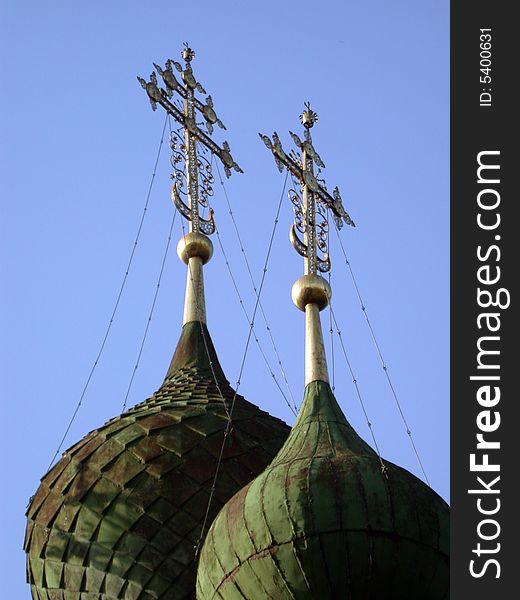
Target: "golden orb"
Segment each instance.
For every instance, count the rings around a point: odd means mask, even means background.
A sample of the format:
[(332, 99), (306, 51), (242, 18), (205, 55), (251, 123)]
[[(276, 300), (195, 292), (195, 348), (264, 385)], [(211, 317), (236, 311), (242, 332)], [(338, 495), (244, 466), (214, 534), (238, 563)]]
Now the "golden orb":
[(211, 259), (213, 252), (213, 245), (210, 239), (206, 235), (196, 232), (190, 232), (180, 239), (177, 246), (177, 256), (187, 265), (190, 257), (199, 257), (202, 259), (202, 263), (205, 264)]
[(317, 304), (321, 312), (328, 304), (332, 294), (331, 287), (325, 279), (315, 274), (307, 274), (298, 279), (293, 285), (291, 294), (294, 304), (301, 310), (305, 312), (306, 305), (312, 303)]

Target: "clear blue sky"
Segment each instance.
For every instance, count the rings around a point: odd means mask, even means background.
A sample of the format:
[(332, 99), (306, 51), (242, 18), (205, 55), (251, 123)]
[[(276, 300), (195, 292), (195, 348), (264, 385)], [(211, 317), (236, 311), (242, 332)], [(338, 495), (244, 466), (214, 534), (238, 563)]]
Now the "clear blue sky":
[[(177, 59), (184, 40), (197, 51), (194, 73), (212, 95), (234, 155), (246, 174), (234, 174), (226, 185), (255, 276), (259, 278), (284, 179), (256, 134), (278, 132), (287, 151), (292, 145), (287, 130), (301, 131), (298, 116), (306, 99), (320, 115), (312, 136), (326, 167), (325, 176), (330, 189), (338, 184), (357, 229), (344, 228), (341, 234), (400, 399), (432, 486), (447, 499), (449, 495), (449, 18), (447, 0), (355, 0), (280, 2), (197, 1), (184, 3), (117, 1), (107, 2), (3, 2), (0, 10), (2, 83), (0, 102), (2, 202), (1, 261), (3, 290), (1, 298), (2, 380), (2, 596), (11, 600), (28, 599), (22, 547), (27, 499), (34, 493), (74, 409), (102, 339), (126, 265), (145, 200), (164, 117), (152, 111), (135, 75), (149, 76), (153, 61), (163, 64), (168, 57)], [(120, 411), (147, 320), (172, 213), (167, 150), (165, 146), (132, 271), (104, 354), (65, 447)], [(382, 454), (420, 476), (417, 463), (383, 373), (333, 233), (332, 244), (334, 307)], [(290, 287), (302, 272), (302, 262), (288, 242), (291, 206), (285, 199), (262, 298), (295, 399), (299, 402), (303, 391), (303, 315), (291, 304)], [(186, 267), (175, 256), (175, 244), (181, 233), (179, 219), (149, 333), (129, 399), (130, 405), (146, 399), (161, 383), (180, 331)], [(235, 383), (248, 330), (215, 239), (216, 253), (205, 272), (210, 330), (229, 380)], [(292, 423), (292, 416), (254, 345), (250, 348), (240, 391), (251, 401)], [(219, 184), (213, 202), (222, 239), (248, 309), (255, 300)], [(367, 441), (370, 436), (336, 339), (335, 366), (336, 395), (350, 421)], [(256, 328), (272, 366), (277, 367), (261, 317)]]

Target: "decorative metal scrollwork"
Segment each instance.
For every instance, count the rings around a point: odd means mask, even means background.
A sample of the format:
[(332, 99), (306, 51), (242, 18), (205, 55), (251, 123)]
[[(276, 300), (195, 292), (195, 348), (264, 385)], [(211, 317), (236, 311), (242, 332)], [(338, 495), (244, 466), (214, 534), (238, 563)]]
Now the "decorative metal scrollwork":
[(316, 241), (317, 251), (323, 255), (321, 257), (318, 253), (317, 258), (317, 268), (322, 272), (329, 272), (331, 265), (329, 256), (328, 245), (329, 223), (323, 211), (323, 207), (322, 203), (318, 201), (316, 205), (315, 219), (316, 233)]
[(170, 163), (173, 169), (173, 171), (170, 177), (174, 182), (177, 192), (187, 197), (186, 184), (185, 157), (186, 150), (184, 141), (177, 131), (171, 131), (170, 134), (169, 144), (171, 149)]
[(290, 230), (290, 241), (294, 248), (302, 257), (313, 260), (312, 252), (309, 252), (309, 245), (302, 240), (299, 234), (306, 236), (310, 233), (315, 232), (316, 240), (316, 256), (315, 254), (316, 268), (321, 272), (329, 272), (331, 265), (328, 250), (328, 241), (329, 223), (323, 211), (322, 204), (318, 203), (315, 210), (314, 223), (308, 223), (308, 219), (303, 202), (299, 193), (296, 190), (292, 189), (287, 192), (293, 206), (294, 220)]
[(294, 189), (290, 189), (288, 193), (289, 198), (293, 204), (294, 220), (294, 224), (296, 228), (301, 234), (305, 234), (306, 230), (306, 224), (303, 204), (300, 196)]
[[(175, 181), (172, 187), (171, 197), (176, 207), (179, 211), (188, 221), (192, 221), (192, 214), (190, 209), (183, 201), (179, 193), (178, 187)], [(216, 228), (213, 209), (209, 206), (209, 218), (205, 219), (199, 215), (198, 220), (199, 230), (206, 235), (210, 235), (214, 233)]]
[(199, 184), (199, 205), (205, 208), (209, 208), (209, 199), (214, 193), (213, 186), (215, 179), (212, 170), (211, 164), (205, 157), (198, 153), (197, 164), (198, 164)]
[[(170, 162), (173, 168), (173, 172), (170, 176), (173, 182), (171, 197), (176, 207), (179, 211), (188, 221), (192, 222), (192, 211), (182, 198), (182, 196), (188, 197), (187, 185), (186, 160), (186, 146), (181, 136), (177, 130), (170, 133), (170, 146), (172, 153), (170, 158)], [(208, 219), (198, 215), (198, 227), (201, 232), (207, 235), (213, 234), (216, 228), (213, 216), (214, 212), (209, 203), (209, 199), (214, 193), (213, 187), (214, 179), (211, 164), (203, 155), (199, 154), (196, 156), (197, 168), (196, 173), (198, 178), (197, 193), (197, 199), (198, 205), (207, 210), (209, 217)]]

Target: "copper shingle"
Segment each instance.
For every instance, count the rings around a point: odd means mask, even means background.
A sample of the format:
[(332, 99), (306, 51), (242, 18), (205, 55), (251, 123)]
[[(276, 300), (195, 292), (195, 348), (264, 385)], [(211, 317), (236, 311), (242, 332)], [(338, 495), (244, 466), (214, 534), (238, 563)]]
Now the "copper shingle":
[[(44, 476), (27, 512), (28, 520), (25, 548), (27, 555), (27, 571), (33, 599), (106, 600), (120, 598), (140, 600), (195, 598), (195, 546), (200, 534), (227, 422), (226, 410), (219, 392), (219, 387), (228, 408), (235, 395), (221, 369), (206, 326), (193, 321), (185, 325), (164, 383), (151, 398), (110, 421), (67, 450), (59, 462)], [(209, 524), (225, 502), (266, 467), (286, 439), (290, 428), (237, 395), (232, 432), (228, 437), (209, 515)], [(210, 366), (210, 359), (218, 382), (218, 388)]]

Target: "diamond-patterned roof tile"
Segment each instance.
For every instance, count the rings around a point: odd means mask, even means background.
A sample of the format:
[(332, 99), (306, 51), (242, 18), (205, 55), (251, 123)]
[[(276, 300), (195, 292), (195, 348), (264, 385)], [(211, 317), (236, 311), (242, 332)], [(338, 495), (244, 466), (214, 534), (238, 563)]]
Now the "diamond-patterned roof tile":
[(90, 544), (84, 540), (78, 539), (70, 534), (68, 543), (66, 556), (63, 561), (69, 564), (84, 565), (86, 559), (89, 552)]
[(63, 569), (64, 565), (62, 562), (50, 560), (46, 560), (44, 567), (44, 575), (47, 588), (62, 588), (62, 581)]
[(92, 437), (88, 442), (82, 446), (76, 451), (70, 454), (72, 455), (75, 461), (81, 462), (89, 456), (100, 446), (104, 443), (104, 436), (97, 435)]
[(88, 464), (82, 463), (82, 468), (78, 473), (67, 492), (67, 498), (69, 502), (82, 500), (87, 493), (94, 485), (100, 476), (100, 472)]
[(53, 492), (49, 492), (37, 514), (37, 521), (41, 526), (47, 527), (51, 522), (54, 517), (55, 517), (63, 502), (63, 497)]
[(105, 577), (105, 573), (96, 569), (89, 567), (87, 567), (85, 571), (85, 588), (90, 590), (93, 592), (100, 592), (102, 588), (104, 581)]

